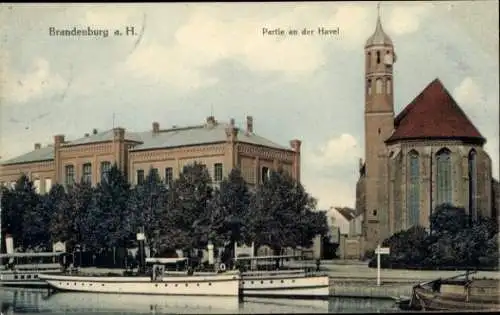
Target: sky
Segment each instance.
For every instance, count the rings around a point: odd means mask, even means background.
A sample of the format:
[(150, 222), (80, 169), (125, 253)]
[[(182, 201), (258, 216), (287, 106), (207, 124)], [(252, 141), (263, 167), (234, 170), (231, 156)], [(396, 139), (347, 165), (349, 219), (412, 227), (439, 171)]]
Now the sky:
[[(34, 143), (51, 144), (55, 134), (65, 134), (67, 139), (79, 138), (93, 129), (106, 130), (118, 125), (132, 131), (149, 131), (153, 121), (158, 121), (161, 128), (202, 123), (212, 112), (217, 120), (227, 122), (231, 117), (243, 128), (247, 114), (254, 117), (254, 132), (284, 146), (294, 137), (302, 140), (302, 181), (308, 192), (318, 200), (318, 208), (325, 209), (334, 206), (354, 206), (359, 158), (364, 157), (364, 43), (375, 29), (377, 2), (292, 2), (287, 3), (265, 3), (79, 4), (0, 4), (0, 154), (2, 161), (32, 151)], [(493, 161), (493, 177), (499, 178), (499, 119), (498, 1), (449, 1), (445, 2), (381, 2), (380, 13), (384, 29), (393, 41), (398, 59), (394, 67), (395, 113), (399, 112), (435, 78), (439, 78), (487, 140), (486, 148)], [(58, 30), (76, 28), (109, 31), (108, 36), (50, 36), (51, 27)], [(338, 35), (300, 35), (304, 28), (317, 30), (318, 27), (339, 31)], [(299, 30), (299, 35), (280, 35), (262, 34), (264, 29)], [(134, 35), (125, 33), (127, 27), (134, 27)], [(115, 36), (114, 30), (121, 32), (122, 36)]]

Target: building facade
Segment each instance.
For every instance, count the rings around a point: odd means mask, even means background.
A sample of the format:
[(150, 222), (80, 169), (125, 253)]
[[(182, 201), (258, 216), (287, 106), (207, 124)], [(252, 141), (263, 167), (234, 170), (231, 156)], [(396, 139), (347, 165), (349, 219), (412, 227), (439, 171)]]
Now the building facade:
[(290, 141), (290, 147), (281, 146), (254, 133), (254, 125), (252, 116), (246, 117), (246, 129), (238, 128), (233, 118), (227, 123), (220, 123), (211, 115), (204, 124), (185, 127), (174, 127), (167, 129), (160, 129), (159, 123), (153, 122), (150, 130), (142, 132), (129, 132), (122, 128), (115, 128), (99, 133), (95, 128), (91, 134), (85, 134), (82, 138), (68, 141), (64, 135), (55, 135), (53, 144), (42, 146), (37, 142), (32, 151), (4, 162), (0, 165), (0, 182), (4, 185), (15, 183), (21, 174), (26, 174), (34, 183), (35, 187), (39, 193), (47, 193), (55, 182), (67, 186), (77, 181), (82, 180), (94, 185), (100, 181), (114, 163), (126, 174), (131, 184), (137, 184), (144, 180), (151, 168), (157, 172), (162, 180), (168, 185), (179, 175), (185, 165), (196, 162), (204, 164), (215, 184), (223, 180), (233, 168), (239, 168), (244, 178), (250, 186), (258, 185), (266, 179), (269, 171), (281, 168), (291, 174), (293, 178), (300, 181), (300, 159), (301, 141), (296, 139)]
[(398, 231), (418, 225), (428, 228), (430, 215), (437, 205), (448, 203), (458, 207), (464, 207), (469, 214), (490, 216), (492, 207), (492, 174), (491, 159), (483, 148), (486, 140), (455, 101), (439, 79), (432, 81), (414, 100), (409, 103), (399, 115), (394, 115), (394, 81), (393, 77), (394, 65), (397, 59), (392, 41), (382, 28), (380, 17), (378, 17), (375, 32), (367, 41), (364, 49), (365, 61), (365, 158), (359, 165), (360, 176), (356, 189), (356, 211), (363, 214), (362, 226), (366, 249), (373, 249), (381, 241)]

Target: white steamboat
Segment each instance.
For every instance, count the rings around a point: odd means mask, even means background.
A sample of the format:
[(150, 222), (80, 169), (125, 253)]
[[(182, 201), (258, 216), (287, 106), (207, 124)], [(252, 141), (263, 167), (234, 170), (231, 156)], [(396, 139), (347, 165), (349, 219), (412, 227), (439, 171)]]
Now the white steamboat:
[(240, 273), (205, 275), (197, 275), (171, 276), (165, 275), (165, 264), (170, 264), (185, 260), (185, 258), (152, 258), (146, 260), (146, 264), (153, 264), (152, 273), (150, 277), (141, 275), (131, 276), (113, 276), (74, 274), (40, 274), (39, 278), (46, 281), (50, 287), (58, 291), (129, 294), (166, 295), (201, 296), (240, 296)]

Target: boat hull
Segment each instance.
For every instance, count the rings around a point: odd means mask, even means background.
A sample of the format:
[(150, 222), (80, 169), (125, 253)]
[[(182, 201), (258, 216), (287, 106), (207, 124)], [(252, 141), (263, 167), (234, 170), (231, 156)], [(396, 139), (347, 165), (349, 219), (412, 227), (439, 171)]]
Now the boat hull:
[(443, 294), (421, 287), (416, 287), (414, 290), (415, 303), (424, 310), (435, 311), (494, 311), (500, 311), (500, 301), (493, 302), (491, 301), (486, 301), (476, 302), (472, 301), (466, 302), (464, 297), (450, 294)]
[(276, 275), (274, 276), (244, 276), (241, 281), (244, 296), (255, 297), (308, 298), (328, 298), (330, 290), (329, 276), (322, 276), (286, 275)]
[(86, 292), (103, 293), (134, 294), (161, 295), (200, 296), (239, 296), (241, 292), (239, 287), (240, 275), (195, 276), (179, 277), (163, 277), (163, 279), (157, 281), (153, 281), (148, 277), (103, 277), (61, 275), (54, 275), (40, 274), (39, 278), (46, 281), (53, 289), (60, 291)]
[[(48, 287), (47, 282), (39, 279), (39, 274), (42, 273), (41, 271), (20, 270), (10, 271), (1, 270), (0, 273), (0, 286), (7, 287), (33, 288), (44, 288)], [(51, 274), (52, 273), (60, 273), (60, 270), (45, 270), (43, 273)]]

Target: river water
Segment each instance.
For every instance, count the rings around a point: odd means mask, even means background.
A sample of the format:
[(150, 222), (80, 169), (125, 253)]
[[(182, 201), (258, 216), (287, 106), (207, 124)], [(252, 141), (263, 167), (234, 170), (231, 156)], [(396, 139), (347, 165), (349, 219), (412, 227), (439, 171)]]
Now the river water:
[(12, 314), (138, 314), (184, 314), (188, 313), (195, 314), (220, 314), (225, 313), (234, 314), (271, 313), (335, 313), (398, 312), (397, 308), (392, 300), (361, 299), (349, 298), (334, 298), (324, 301), (252, 298), (246, 298), (242, 301), (232, 297), (183, 297), (109, 294), (79, 293), (58, 293), (49, 295), (47, 290), (39, 289), (20, 289), (0, 288), (1, 304), (1, 315)]

